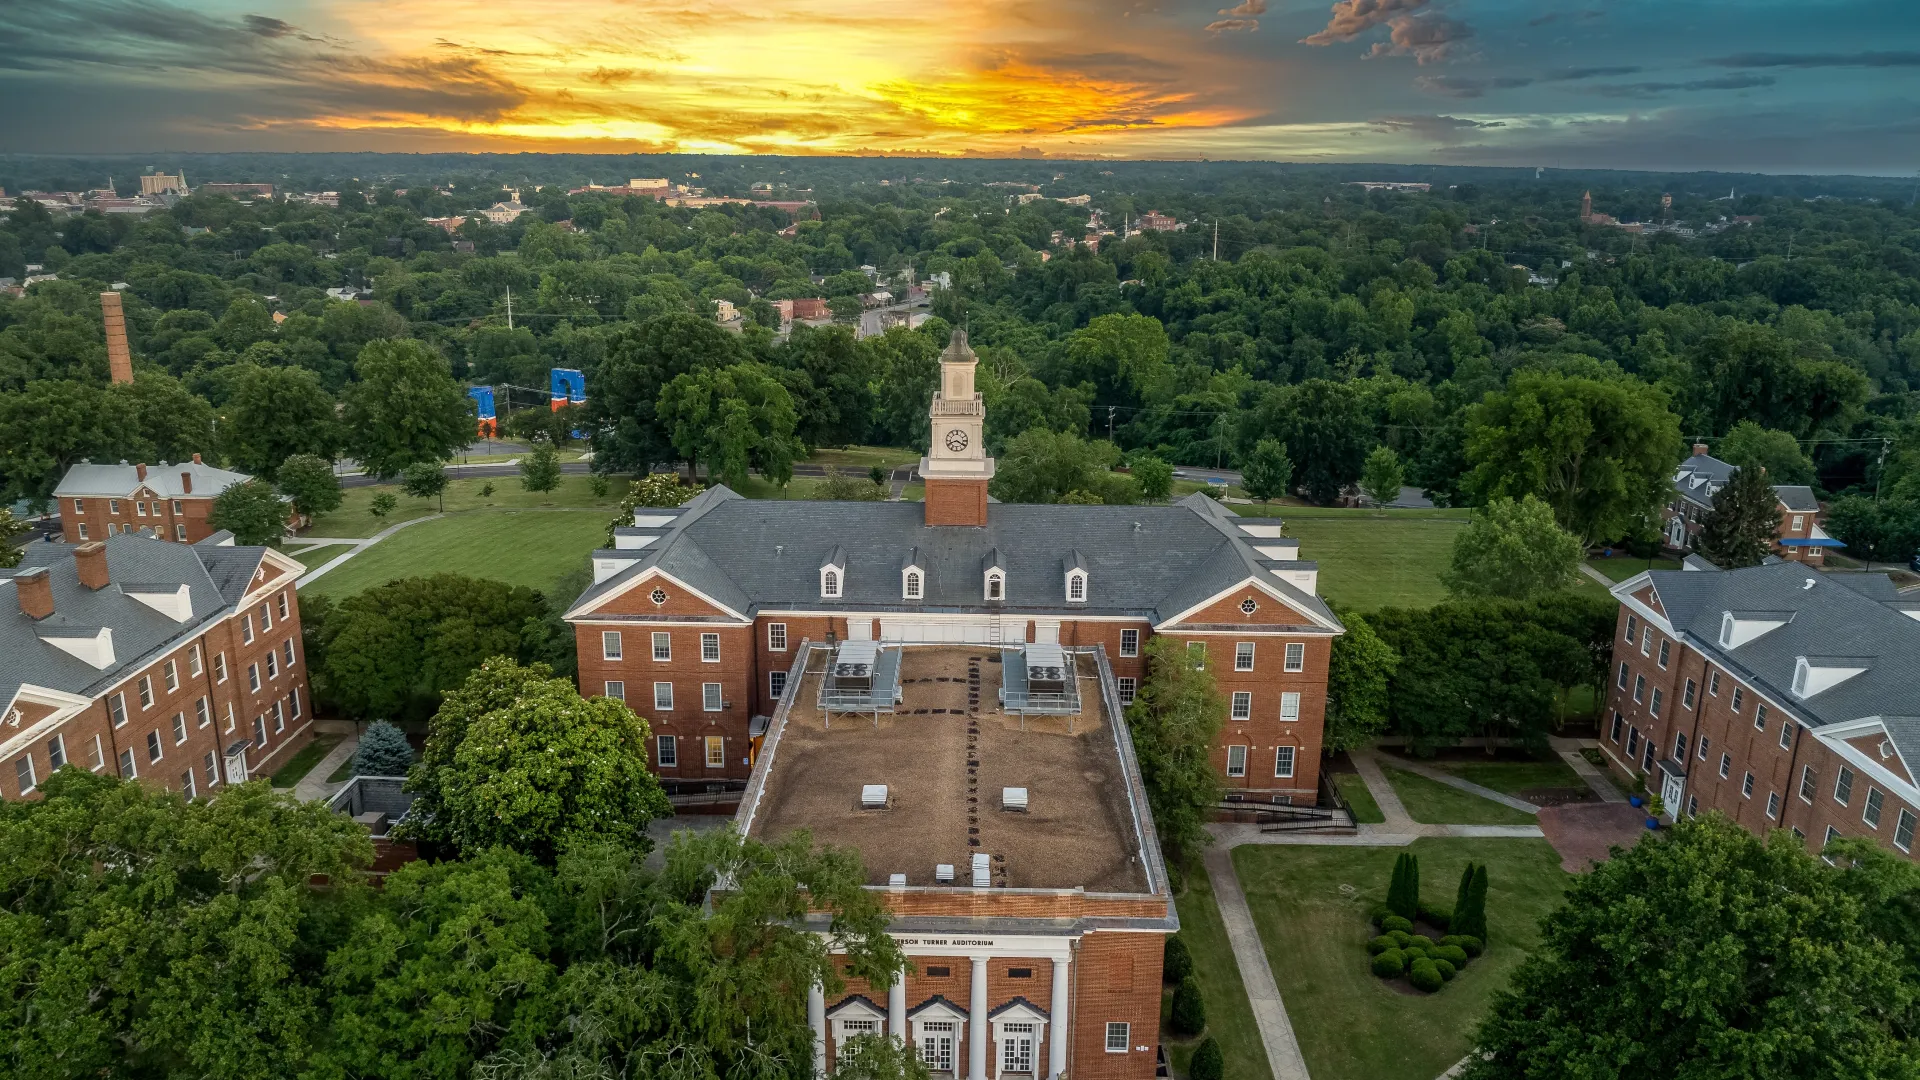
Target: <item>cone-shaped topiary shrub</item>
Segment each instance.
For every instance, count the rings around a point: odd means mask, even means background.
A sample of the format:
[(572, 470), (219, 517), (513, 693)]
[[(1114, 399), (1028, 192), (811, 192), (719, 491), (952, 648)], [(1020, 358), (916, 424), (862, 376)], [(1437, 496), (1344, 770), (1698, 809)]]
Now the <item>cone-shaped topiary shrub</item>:
[(385, 720), (377, 720), (370, 724), (360, 739), (353, 758), (351, 774), (363, 776), (405, 776), (416, 758), (403, 730)]
[(1189, 1066), (1189, 1080), (1223, 1080), (1224, 1070), (1224, 1062), (1223, 1053), (1215, 1040), (1209, 1037), (1197, 1048)]
[(1190, 975), (1174, 990), (1170, 1019), (1171, 1025), (1178, 1034), (1197, 1035), (1204, 1031), (1207, 1023), (1205, 1005), (1196, 979)]
[(1168, 936), (1165, 942), (1163, 960), (1163, 981), (1178, 985), (1194, 972), (1194, 963), (1184, 938), (1180, 934), (1176, 933)]

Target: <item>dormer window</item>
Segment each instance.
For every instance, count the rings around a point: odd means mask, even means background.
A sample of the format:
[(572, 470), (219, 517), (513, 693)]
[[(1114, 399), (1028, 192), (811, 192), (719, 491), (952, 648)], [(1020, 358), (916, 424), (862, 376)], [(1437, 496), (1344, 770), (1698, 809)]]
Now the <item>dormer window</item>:
[(1066, 579), (1066, 595), (1069, 603), (1085, 603), (1087, 596), (1087, 574), (1080, 570), (1075, 570), (1068, 573)]
[(1005, 576), (1002, 571), (996, 569), (987, 571), (985, 578), (985, 599), (992, 601), (1000, 601), (1005, 599)]
[(1797, 696), (1806, 697), (1809, 679), (1810, 665), (1805, 657), (1798, 657), (1796, 664), (1792, 687), (1792, 692)]
[(904, 573), (903, 582), (903, 598), (910, 600), (919, 600), (923, 598), (923, 575), (918, 569), (909, 569)]
[(1720, 634), (1720, 643), (1722, 647), (1731, 647), (1734, 635), (1735, 621), (1731, 612), (1725, 612), (1723, 618)]
[(820, 566), (820, 596), (824, 599), (839, 599), (843, 594), (843, 581), (846, 565), (844, 549), (836, 546)]
[(825, 598), (838, 598), (841, 593), (840, 575), (837, 569), (830, 568), (823, 570), (821, 580), (821, 595)]

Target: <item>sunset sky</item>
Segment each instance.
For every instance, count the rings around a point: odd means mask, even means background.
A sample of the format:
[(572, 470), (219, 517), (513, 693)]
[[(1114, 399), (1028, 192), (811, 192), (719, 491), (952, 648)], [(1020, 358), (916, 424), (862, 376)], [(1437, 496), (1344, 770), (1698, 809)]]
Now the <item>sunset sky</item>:
[(1397, 161), (1594, 167), (1908, 173), (1920, 167), (1920, 8), (1915, 0), (1414, 0), (1143, 2), (1088, 0), (885, 3), (820, 0), (697, 3), (662, 0), (208, 0), (190, 5), (124, 0), (0, 0), (0, 152), (302, 150), (1005, 154), (1032, 147), (1056, 155)]

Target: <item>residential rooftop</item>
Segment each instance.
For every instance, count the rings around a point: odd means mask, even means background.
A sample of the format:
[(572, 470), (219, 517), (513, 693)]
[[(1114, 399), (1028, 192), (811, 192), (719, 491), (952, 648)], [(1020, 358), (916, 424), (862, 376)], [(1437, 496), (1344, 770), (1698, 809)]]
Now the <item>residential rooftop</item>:
[[(1066, 651), (1080, 697), (1076, 712), (1021, 717), (1000, 708), (1003, 652), (995, 647), (910, 646), (899, 650), (900, 699), (891, 712), (823, 714), (817, 703), (834, 654), (815, 644), (801, 651), (804, 668), (773, 720), (737, 820), (747, 834), (771, 840), (806, 828), (819, 843), (855, 848), (863, 856), (870, 885), (885, 886), (899, 873), (907, 886), (972, 889), (974, 855), (988, 855), (992, 889), (1085, 889), (1088, 893), (1153, 894), (1166, 888), (1129, 737), (1118, 717), (1111, 673), (1096, 651)], [(1003, 809), (1003, 789), (1024, 788), (1028, 802), (1025, 812)], [(885, 785), (885, 809), (864, 808), (863, 795), (871, 785)], [(936, 867), (952, 866), (952, 882), (938, 881)]]

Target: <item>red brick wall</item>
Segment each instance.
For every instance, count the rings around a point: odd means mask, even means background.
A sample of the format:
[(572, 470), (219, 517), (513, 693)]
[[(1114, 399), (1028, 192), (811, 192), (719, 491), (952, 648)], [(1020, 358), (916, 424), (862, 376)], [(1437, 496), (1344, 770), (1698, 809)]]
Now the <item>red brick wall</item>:
[(925, 482), (925, 523), (929, 525), (952, 526), (984, 526), (987, 521), (987, 482), (974, 480), (930, 480)]
[[(1077, 1080), (1149, 1080), (1155, 1073), (1154, 1047), (1158, 1045), (1164, 936), (1157, 933), (1091, 933), (1082, 938), (1077, 952), (1071, 1005), (1072, 1021), (1070, 1071)], [(1105, 1052), (1106, 1023), (1129, 1022), (1131, 1043), (1126, 1054)]]
[[(151, 528), (166, 541), (178, 540), (177, 525), (186, 525), (186, 543), (196, 543), (214, 532), (207, 521), (212, 499), (197, 497), (180, 498), (181, 514), (172, 513), (173, 500), (142, 497), (138, 499), (118, 499), (119, 513), (111, 513), (112, 500), (104, 498), (60, 499), (58, 503), (64, 540), (69, 543), (105, 540), (110, 534)], [(136, 512), (136, 504), (146, 507), (149, 512), (143, 515)], [(75, 513), (76, 502), (84, 504), (84, 512)], [(86, 526), (86, 537), (80, 535), (82, 525)]]
[[(603, 694), (610, 679), (624, 682), (627, 705), (646, 720), (655, 738), (649, 748), (649, 758), (661, 777), (684, 781), (744, 779), (749, 775), (750, 719), (755, 710), (753, 627), (707, 623), (582, 624), (577, 629), (581, 692), (591, 696)], [(665, 768), (658, 766), (658, 738), (661, 734), (677, 737), (677, 765)], [(707, 768), (705, 740), (710, 736), (724, 739), (724, 763), (718, 768)], [(710, 712), (703, 708), (703, 685), (719, 682), (724, 709)], [(701, 634), (718, 634), (721, 659), (716, 663), (702, 661)], [(621, 659), (604, 659), (602, 633), (607, 630), (621, 633)], [(655, 708), (655, 682), (673, 683), (672, 709)], [(652, 634), (669, 635), (671, 660), (653, 660)]]

